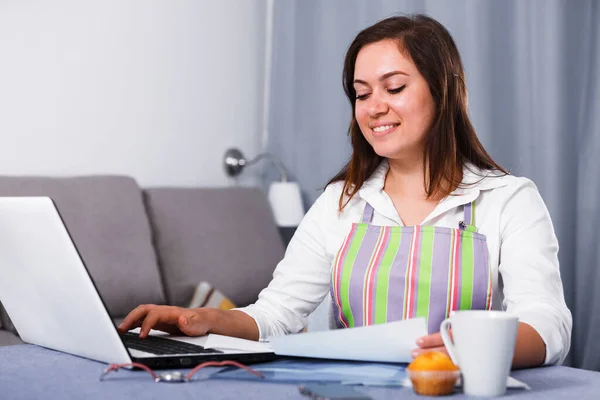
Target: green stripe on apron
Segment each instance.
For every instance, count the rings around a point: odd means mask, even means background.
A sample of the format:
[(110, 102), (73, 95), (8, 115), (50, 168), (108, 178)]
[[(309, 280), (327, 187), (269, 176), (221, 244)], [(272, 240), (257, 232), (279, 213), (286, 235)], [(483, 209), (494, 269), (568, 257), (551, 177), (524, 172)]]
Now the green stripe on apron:
[(472, 234), (463, 234), (460, 239), (462, 243), (461, 284), (461, 288), (459, 310), (467, 310), (471, 309), (472, 305), (473, 277), (474, 279), (474, 246)]

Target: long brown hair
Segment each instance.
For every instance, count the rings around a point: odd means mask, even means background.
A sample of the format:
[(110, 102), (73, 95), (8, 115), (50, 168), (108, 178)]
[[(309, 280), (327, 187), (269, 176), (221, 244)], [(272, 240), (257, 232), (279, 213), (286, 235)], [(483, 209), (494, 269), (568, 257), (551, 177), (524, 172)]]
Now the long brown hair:
[(432, 18), (421, 14), (411, 16), (396, 16), (385, 19), (361, 31), (351, 44), (346, 54), (343, 72), (343, 87), (352, 107), (352, 115), (348, 133), (350, 137), (353, 150), (350, 160), (328, 184), (339, 181), (345, 181), (339, 204), (340, 212), (383, 160), (374, 150), (362, 134), (355, 117), (356, 93), (353, 84), (356, 60), (359, 52), (364, 46), (384, 40), (394, 40), (398, 42), (399, 50), (410, 57), (418, 70), (427, 82), (436, 106), (436, 114), (426, 137), (424, 161), (424, 179), (427, 198), (437, 195), (447, 196), (461, 184), (463, 166), (468, 162), (481, 169), (507, 172), (492, 159), (478, 139), (468, 115), (467, 93), (462, 62), (457, 48), (450, 34), (445, 27)]

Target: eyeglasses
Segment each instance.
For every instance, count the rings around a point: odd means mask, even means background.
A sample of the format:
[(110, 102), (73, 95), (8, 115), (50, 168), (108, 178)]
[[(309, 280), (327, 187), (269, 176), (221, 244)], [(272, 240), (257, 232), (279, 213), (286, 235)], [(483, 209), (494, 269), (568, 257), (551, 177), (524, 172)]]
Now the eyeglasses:
[(108, 368), (104, 370), (100, 378), (101, 382), (111, 371), (117, 371), (122, 368), (133, 367), (142, 369), (148, 372), (152, 377), (155, 382), (181, 383), (190, 381), (193, 375), (199, 370), (205, 367), (214, 366), (234, 366), (246, 370), (264, 380), (264, 376), (261, 373), (235, 361), (230, 361), (211, 361), (200, 364), (195, 367), (186, 375), (178, 371), (174, 371), (159, 373), (155, 373), (152, 369), (145, 365), (139, 363), (117, 364), (110, 364)]

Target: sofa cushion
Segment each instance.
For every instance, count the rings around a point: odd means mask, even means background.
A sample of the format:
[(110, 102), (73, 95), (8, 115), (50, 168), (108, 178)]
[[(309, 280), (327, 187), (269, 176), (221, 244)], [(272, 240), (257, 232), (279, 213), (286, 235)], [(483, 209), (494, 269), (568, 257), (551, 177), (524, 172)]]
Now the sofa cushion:
[[(124, 316), (134, 307), (142, 303), (164, 303), (164, 294), (152, 242), (150, 229), (144, 206), (141, 190), (133, 178), (118, 176), (94, 176), (63, 178), (37, 177), (0, 177), (0, 196), (50, 196), (54, 201), (109, 311), (112, 316)], [(7, 326), (5, 314), (3, 324)]]
[(146, 205), (154, 235), (155, 245), (169, 303), (184, 306), (189, 303), (199, 282), (206, 281), (221, 291), (237, 305), (242, 306), (254, 302), (260, 292), (271, 280), (274, 268), (283, 256), (284, 248), (269, 205), (263, 193), (257, 188), (155, 188), (145, 190)]

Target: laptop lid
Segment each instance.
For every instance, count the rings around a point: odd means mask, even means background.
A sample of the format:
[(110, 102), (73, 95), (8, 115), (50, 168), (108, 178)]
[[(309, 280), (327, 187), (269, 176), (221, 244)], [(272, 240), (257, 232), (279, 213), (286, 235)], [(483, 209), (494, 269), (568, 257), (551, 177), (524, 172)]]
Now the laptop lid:
[(47, 197), (1, 197), (0, 205), (0, 299), (23, 341), (60, 351), (108, 363), (130, 363), (131, 359), (88, 273), (52, 200)]
[[(219, 354), (191, 354), (192, 357), (154, 355), (126, 348), (63, 221), (52, 199), (48, 197), (0, 197), (0, 299), (23, 341), (60, 351), (107, 363), (129, 363), (133, 360), (158, 368), (163, 367), (190, 366), (203, 361), (224, 359), (237, 360), (243, 362), (259, 362), (275, 358), (274, 353), (240, 351), (233, 349), (219, 349)], [(179, 338), (179, 340), (203, 346), (205, 338)]]

